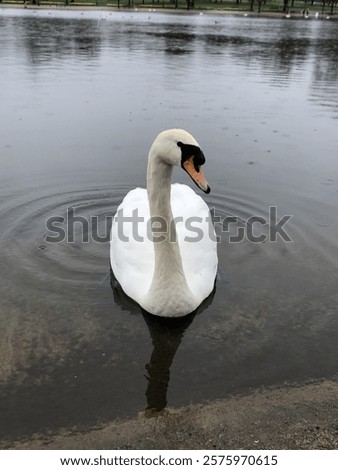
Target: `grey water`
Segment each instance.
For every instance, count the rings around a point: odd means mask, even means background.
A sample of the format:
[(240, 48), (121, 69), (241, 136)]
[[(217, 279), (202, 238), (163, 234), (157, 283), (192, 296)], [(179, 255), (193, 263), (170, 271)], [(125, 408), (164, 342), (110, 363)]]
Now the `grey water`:
[[(250, 390), (335, 377), (338, 371), (338, 207), (338, 29), (335, 21), (250, 18), (206, 14), (176, 15), (163, 13), (25, 10), (0, 9), (0, 384), (0, 439), (8, 441), (38, 432), (51, 433), (60, 428), (84, 429), (145, 410), (199, 403)], [(127, 299), (109, 277), (109, 223), (124, 195), (135, 186), (145, 186), (147, 152), (158, 131), (173, 127), (185, 128), (195, 136), (207, 157), (204, 171), (211, 187), (210, 195), (202, 195), (216, 216), (233, 220), (227, 232), (217, 223), (219, 272), (214, 293), (196, 313), (178, 322), (160, 320), (145, 313)], [(278, 235), (256, 243), (246, 237), (235, 243), (234, 236), (250, 226), (255, 236), (271, 231), (270, 207), (277, 207), (277, 222), (285, 216), (292, 216), (283, 227), (291, 242)], [(74, 217), (69, 221), (74, 239), (53, 243), (46, 241), (48, 219), (59, 216), (59, 227), (71, 208)], [(173, 180), (190, 185), (187, 175), (177, 168)], [(251, 217), (266, 218), (268, 224), (246, 224)]]

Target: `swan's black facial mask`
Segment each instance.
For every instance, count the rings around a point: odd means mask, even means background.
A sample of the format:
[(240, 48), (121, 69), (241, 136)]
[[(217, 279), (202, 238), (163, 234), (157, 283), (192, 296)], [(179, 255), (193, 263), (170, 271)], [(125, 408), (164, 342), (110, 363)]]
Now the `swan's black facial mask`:
[(210, 188), (200, 167), (202, 165), (206, 162), (205, 157), (202, 151), (198, 146), (188, 144), (184, 144), (181, 142), (176, 143), (181, 149), (182, 155), (181, 160), (181, 164), (182, 168), (186, 171), (195, 183), (200, 189), (206, 193), (210, 193)]
[(198, 146), (187, 144), (183, 144), (182, 142), (178, 142), (177, 144), (181, 149), (182, 155), (181, 162), (182, 168), (185, 161), (192, 157), (194, 158), (194, 165), (197, 172), (199, 171), (199, 166), (203, 165), (204, 164), (206, 160), (204, 155), (202, 151)]

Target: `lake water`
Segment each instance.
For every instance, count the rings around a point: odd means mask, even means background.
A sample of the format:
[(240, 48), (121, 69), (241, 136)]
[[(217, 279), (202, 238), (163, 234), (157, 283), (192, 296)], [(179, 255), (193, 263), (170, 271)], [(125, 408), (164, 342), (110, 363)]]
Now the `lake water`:
[[(338, 28), (334, 21), (250, 18), (228, 16), (109, 12), (42, 11), (1, 9), (0, 14), (0, 224), (0, 322), (1, 340), (0, 439), (12, 439), (38, 432), (49, 433), (61, 428), (83, 429), (150, 408), (186, 405), (264, 387), (337, 376), (338, 368), (338, 216), (337, 209), (338, 187)], [(229, 232), (222, 232), (218, 248), (220, 269), (213, 297), (194, 315), (179, 322), (165, 322), (144, 314), (109, 284), (109, 221), (126, 192), (136, 186), (145, 186), (146, 156), (156, 133), (171, 127), (184, 127), (196, 137), (206, 156), (205, 174), (213, 191), (203, 197), (218, 217), (235, 217)], [(233, 244), (229, 240), (252, 215), (269, 219), (269, 207), (277, 207), (277, 221), (288, 214), (293, 217), (283, 226), (290, 239), (255, 243), (247, 239)], [(73, 223), (74, 242), (46, 243), (48, 217), (65, 217), (68, 213), (98, 220), (98, 232), (105, 242), (93, 241), (94, 226), (87, 227), (88, 243), (81, 239), (80, 223)], [(185, 173), (177, 168), (173, 180), (191, 185)], [(269, 227), (254, 224), (254, 234), (269, 234)]]

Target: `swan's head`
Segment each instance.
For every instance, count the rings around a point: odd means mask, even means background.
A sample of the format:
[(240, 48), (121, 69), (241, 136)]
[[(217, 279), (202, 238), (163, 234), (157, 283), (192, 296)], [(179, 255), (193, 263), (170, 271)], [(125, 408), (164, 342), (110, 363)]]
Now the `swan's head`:
[(159, 134), (155, 140), (150, 150), (149, 157), (158, 159), (167, 165), (176, 166), (180, 166), (185, 170), (200, 189), (206, 193), (210, 193), (210, 188), (204, 175), (200, 167), (205, 163), (205, 157), (199, 145), (192, 135), (186, 131), (181, 129), (170, 129)]

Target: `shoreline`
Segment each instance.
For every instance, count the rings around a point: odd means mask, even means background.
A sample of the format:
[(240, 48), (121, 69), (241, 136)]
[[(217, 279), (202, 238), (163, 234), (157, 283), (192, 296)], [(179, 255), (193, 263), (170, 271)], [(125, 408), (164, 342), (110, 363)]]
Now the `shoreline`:
[(0, 441), (0, 448), (17, 450), (26, 449), (42, 450), (46, 449), (71, 450), (129, 449), (138, 450), (185, 450), (190, 449), (205, 450), (246, 449), (283, 450), (338, 449), (338, 381), (326, 379), (322, 381), (271, 389), (261, 389), (242, 395), (236, 395), (203, 404), (168, 409), (163, 412), (142, 412), (132, 418), (118, 419), (95, 427), (88, 431), (82, 431), (78, 429), (61, 429), (51, 435), (36, 435), (12, 442)]
[(323, 20), (325, 19), (338, 20), (338, 16), (334, 11), (333, 15), (319, 12), (319, 16), (316, 18), (313, 12), (305, 19), (300, 12), (293, 12), (289, 17), (285, 12), (273, 11), (266, 11), (262, 10), (260, 13), (256, 11), (234, 10), (218, 9), (194, 9), (170, 8), (164, 7), (152, 8), (140, 5), (136, 7), (127, 8), (123, 7), (90, 5), (77, 5), (47, 4), (41, 5), (10, 3), (4, 3), (0, 2), (0, 9), (11, 9), (35, 11), (95, 11), (99, 12), (102, 11), (128, 13), (157, 13), (183, 15), (209, 15), (240, 16), (250, 18), (260, 18), (283, 19), (283, 18), (295, 20)]

